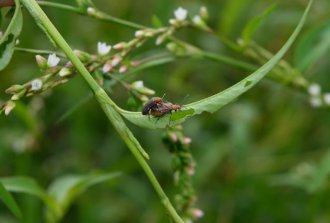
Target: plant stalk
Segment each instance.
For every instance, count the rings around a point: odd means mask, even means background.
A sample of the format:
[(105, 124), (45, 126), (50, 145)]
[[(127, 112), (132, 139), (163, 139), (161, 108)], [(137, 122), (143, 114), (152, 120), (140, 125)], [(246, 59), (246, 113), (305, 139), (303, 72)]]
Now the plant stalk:
[(154, 174), (138, 148), (142, 148), (131, 132), (127, 127), (119, 114), (116, 110), (116, 106), (106, 93), (97, 83), (92, 77), (79, 59), (75, 55), (73, 51), (55, 27), (51, 22), (35, 0), (20, 0), (36, 21), (53, 40), (64, 52), (92, 90), (97, 100), (105, 113), (121, 137), (137, 160), (141, 166), (158, 195), (162, 203), (174, 222), (178, 223), (182, 223), (184, 222), (178, 214), (164, 192)]

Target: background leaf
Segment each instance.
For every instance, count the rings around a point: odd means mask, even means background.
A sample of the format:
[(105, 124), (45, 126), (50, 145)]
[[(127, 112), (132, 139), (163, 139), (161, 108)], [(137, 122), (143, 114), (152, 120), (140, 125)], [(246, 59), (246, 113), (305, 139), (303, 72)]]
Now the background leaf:
[(16, 7), (15, 8), (15, 12), (11, 21), (0, 41), (0, 71), (4, 69), (9, 63), (14, 52), (14, 49), (17, 38), (22, 30), (23, 22), (22, 14), (19, 0), (15, 0)]
[(330, 23), (329, 21), (325, 23), (313, 28), (311, 31), (304, 35), (301, 41), (299, 41), (297, 46), (295, 50), (294, 59), (294, 64), (299, 70), (303, 71), (317, 62), (322, 58), (329, 58), (330, 46)]
[(262, 14), (257, 16), (250, 20), (244, 28), (242, 32), (242, 37), (245, 45), (248, 45), (251, 40), (253, 35), (256, 31), (261, 25), (269, 16), (272, 13), (276, 6), (276, 4), (273, 4), (265, 10)]
[(55, 204), (53, 199), (46, 194), (45, 190), (41, 188), (35, 180), (31, 178), (19, 176), (14, 176), (16, 177), (6, 177), (0, 178), (0, 180), (6, 189), (8, 191), (12, 192), (28, 194), (33, 195), (37, 197), (43, 201), (54, 213), (58, 213), (58, 209)]
[(54, 197), (61, 210), (62, 216), (76, 197), (83, 193), (85, 190), (94, 185), (105, 182), (111, 179), (118, 177), (121, 174), (118, 172), (114, 173), (102, 174), (80, 175), (71, 175), (63, 176), (55, 180), (50, 186), (48, 192), (50, 196)]
[(22, 218), (22, 214), (21, 211), (16, 203), (14, 199), (11, 195), (5, 188), (1, 182), (0, 180), (0, 198), (11, 211), (16, 217), (21, 219)]

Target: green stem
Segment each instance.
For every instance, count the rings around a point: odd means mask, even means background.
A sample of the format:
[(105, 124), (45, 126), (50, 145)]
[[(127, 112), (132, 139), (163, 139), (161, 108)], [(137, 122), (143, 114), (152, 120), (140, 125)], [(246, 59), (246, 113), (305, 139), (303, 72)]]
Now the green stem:
[(143, 29), (148, 28), (148, 27), (135, 23), (131, 22), (121, 19), (114, 17), (102, 12), (95, 8), (94, 9), (95, 11), (96, 12), (91, 15), (86, 12), (82, 11), (80, 8), (72, 6), (70, 6), (66, 4), (56, 3), (45, 1), (38, 1), (38, 4), (42, 6), (47, 6), (51, 7), (58, 8), (74, 12), (88, 16), (91, 16), (104, 21), (112, 22), (129, 27), (135, 29)]
[(70, 47), (40, 7), (35, 0), (21, 0), (22, 3), (40, 26), (47, 31), (48, 35), (52, 37), (55, 42), (64, 52), (88, 84), (92, 90), (105, 113), (119, 134), (139, 163), (159, 196), (162, 203), (175, 223), (183, 223), (183, 221), (176, 211), (164, 192), (154, 174), (144, 158), (141, 154), (140, 148), (143, 149), (131, 132), (126, 126), (123, 120), (117, 111), (115, 103), (110, 99), (106, 93), (96, 82), (92, 77), (79, 59), (75, 55)]
[[(44, 54), (48, 55), (54, 53), (54, 51), (48, 50), (43, 50), (33, 49), (27, 48), (15, 47), (15, 51), (30, 53), (35, 54)], [(62, 57), (67, 57), (64, 54), (56, 52), (56, 55)]]
[(249, 63), (244, 62), (230, 57), (225, 56), (210, 52), (208, 52), (201, 50), (200, 53), (201, 56), (208, 59), (216, 61), (221, 62), (235, 66), (243, 69), (249, 71), (255, 71), (258, 67), (253, 65)]
[[(151, 27), (144, 26), (142, 25), (117, 18), (95, 9), (95, 14), (91, 15), (86, 12), (82, 12), (79, 8), (71, 6), (65, 4), (55, 3), (44, 1), (38, 1), (39, 5), (46, 6), (54, 7), (62, 9), (67, 10), (88, 16), (92, 16), (93, 17), (104, 21), (111, 22), (123, 25), (130, 28), (139, 29), (151, 29)], [(253, 71), (257, 69), (257, 67), (243, 61), (240, 61), (233, 58), (209, 52), (203, 51), (205, 50), (197, 49), (200, 51), (200, 55), (205, 58), (231, 65), (239, 67), (249, 71)], [(229, 47), (237, 52), (239, 51), (239, 47), (224, 37), (216, 35), (215, 32), (210, 29), (209, 33), (216, 36), (222, 40)], [(176, 42), (180, 42), (183, 44), (188, 44), (182, 41), (175, 38), (176, 37), (171, 37), (172, 40)], [(192, 47), (194, 46), (189, 44)]]
[(58, 3), (45, 1), (38, 1), (38, 4), (43, 6), (47, 6), (57, 8), (63, 9), (69, 11), (75, 12), (77, 13), (81, 13), (81, 10), (77, 7), (72, 6), (65, 4)]

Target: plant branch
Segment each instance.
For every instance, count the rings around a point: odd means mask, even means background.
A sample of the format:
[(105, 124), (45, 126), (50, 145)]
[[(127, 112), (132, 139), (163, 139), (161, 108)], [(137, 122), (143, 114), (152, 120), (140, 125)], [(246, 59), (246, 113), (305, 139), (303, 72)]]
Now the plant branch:
[(175, 223), (183, 223), (183, 221), (176, 211), (164, 192), (154, 174), (144, 158), (141, 154), (142, 147), (125, 124), (122, 118), (116, 110), (117, 105), (113, 102), (102, 88), (95, 81), (79, 59), (75, 55), (70, 47), (40, 7), (35, 0), (21, 0), (22, 3), (40, 26), (44, 29), (54, 41), (64, 52), (78, 71), (88, 84), (92, 90), (97, 100), (107, 116), (121, 137), (137, 160), (143, 169), (157, 193), (162, 203)]

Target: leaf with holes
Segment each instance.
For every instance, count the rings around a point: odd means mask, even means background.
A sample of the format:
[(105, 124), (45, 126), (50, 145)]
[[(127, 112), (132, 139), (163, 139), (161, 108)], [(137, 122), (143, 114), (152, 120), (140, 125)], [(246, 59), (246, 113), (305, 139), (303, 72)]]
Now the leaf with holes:
[(153, 129), (160, 128), (165, 128), (166, 126), (179, 124), (185, 121), (189, 117), (200, 114), (204, 112), (208, 112), (212, 113), (218, 110), (237, 99), (241, 95), (249, 90), (253, 87), (271, 71), (289, 49), (301, 30), (305, 21), (313, 0), (311, 0), (308, 5), (296, 28), (290, 37), (279, 51), (267, 62), (253, 73), (234, 85), (216, 94), (198, 101), (182, 106), (182, 109), (176, 112), (164, 116), (160, 118), (158, 118), (143, 116), (141, 112), (130, 112), (117, 107), (116, 108), (127, 120), (139, 126)]

